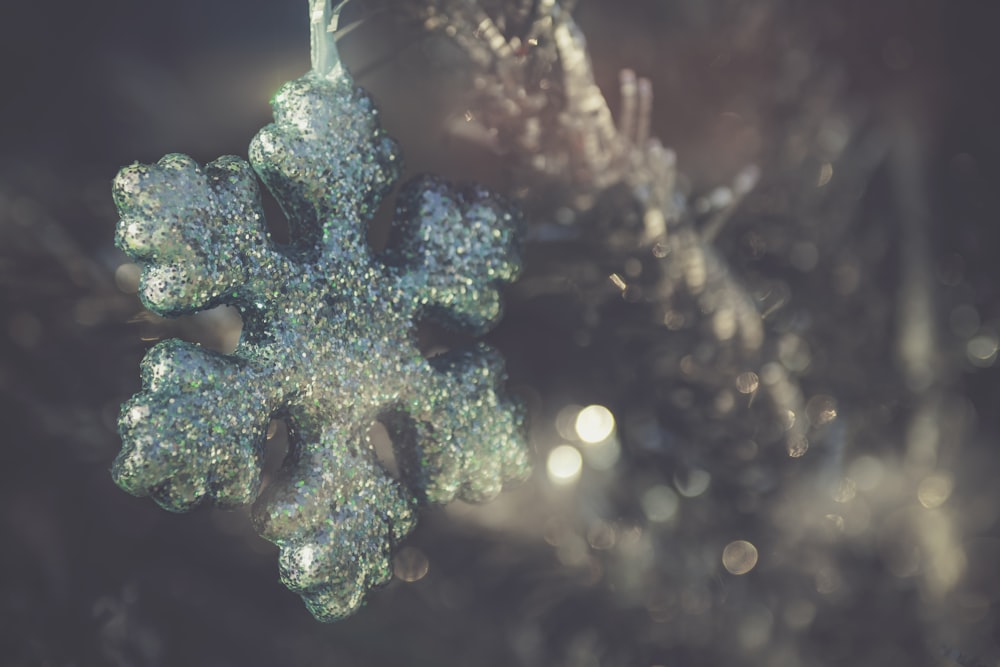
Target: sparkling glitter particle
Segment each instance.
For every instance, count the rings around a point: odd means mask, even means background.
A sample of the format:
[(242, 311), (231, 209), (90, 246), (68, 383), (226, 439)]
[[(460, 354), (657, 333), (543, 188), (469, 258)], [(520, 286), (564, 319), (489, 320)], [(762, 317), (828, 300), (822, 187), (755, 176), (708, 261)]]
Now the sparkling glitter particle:
[[(403, 170), (397, 146), (379, 127), (376, 106), (339, 64), (329, 27), (337, 17), (325, 0), (313, 0), (313, 71), (283, 87), (273, 99), (275, 122), (261, 130), (250, 146), (250, 163), (229, 155), (202, 167), (184, 155), (168, 155), (153, 165), (131, 165), (117, 174), (112, 191), (120, 214), (116, 244), (142, 265), (139, 293), (147, 309), (170, 317), (228, 304), (237, 307), (243, 319), (243, 335), (234, 353), (225, 355), (172, 339), (153, 347), (142, 362), (142, 391), (122, 406), (119, 429), (124, 445), (112, 468), (116, 482), (132, 494), (149, 496), (166, 509), (183, 512), (207, 500), (223, 507), (253, 502), (256, 530), (280, 547), (281, 578), (320, 620), (334, 620), (356, 611), (369, 589), (391, 578), (393, 548), (414, 526), (417, 503), (490, 499), (506, 480), (526, 477), (528, 466), (520, 404), (502, 394), (503, 364), (499, 354), (482, 344), (425, 359), (416, 348), (413, 323), (423, 316), (472, 333), (485, 331), (500, 317), (499, 285), (517, 276), (516, 213), (503, 201), (477, 186), (460, 190), (430, 177), (404, 184), (398, 199), (390, 249), (377, 257), (366, 243), (366, 224)], [(260, 494), (264, 442), (272, 419), (284, 419), (290, 434), (290, 451), (276, 479)], [(267, 234), (255, 172), (281, 204), (290, 224), (290, 245), (276, 245)], [(386, 427), (393, 441), (401, 478), (397, 482), (381, 467), (367, 434), (376, 419)]]

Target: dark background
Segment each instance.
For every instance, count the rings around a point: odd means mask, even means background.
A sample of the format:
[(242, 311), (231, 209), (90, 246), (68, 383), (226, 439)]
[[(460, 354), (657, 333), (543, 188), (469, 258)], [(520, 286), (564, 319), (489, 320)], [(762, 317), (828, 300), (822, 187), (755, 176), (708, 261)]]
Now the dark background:
[[(270, 120), (269, 95), (309, 67), (305, 2), (174, 1), (170, 3), (98, 2), (8, 3), (0, 11), (0, 334), (0, 663), (14, 665), (406, 665), (995, 664), (1000, 658), (997, 411), (1000, 387), (995, 367), (969, 359), (968, 340), (1000, 333), (1000, 263), (996, 262), (999, 159), (996, 11), (989, 2), (642, 1), (582, 2), (576, 17), (588, 37), (597, 79), (615, 110), (615, 73), (627, 66), (652, 79), (656, 98), (654, 133), (675, 149), (692, 198), (730, 180), (751, 161), (762, 167), (762, 184), (717, 240), (718, 249), (741, 281), (780, 281), (789, 291), (787, 312), (812, 350), (813, 366), (799, 378), (806, 395), (835, 395), (844, 432), (835, 456), (812, 450), (799, 463), (768, 462), (769, 485), (753, 506), (742, 505), (741, 480), (691, 503), (690, 521), (648, 543), (646, 570), (590, 541), (591, 555), (575, 561), (558, 550), (551, 526), (588, 535), (588, 517), (603, 516), (619, 535), (648, 528), (627, 499), (631, 489), (676, 476), (698, 441), (699, 422), (685, 423), (681, 455), (645, 451), (620, 417), (641, 402), (656, 413), (659, 397), (639, 372), (659, 331), (599, 291), (597, 320), (583, 314), (593, 303), (571, 290), (537, 299), (527, 287), (509, 290), (507, 319), (489, 338), (508, 358), (512, 384), (531, 407), (535, 477), (490, 507), (427, 509), (407, 553), (430, 569), (415, 583), (393, 582), (352, 619), (319, 625), (277, 580), (276, 548), (253, 535), (246, 512), (205, 509), (174, 516), (115, 488), (108, 471), (119, 446), (115, 427), (118, 405), (138, 388), (138, 362), (151, 340), (178, 335), (224, 348), (238, 323), (226, 314), (169, 323), (143, 315), (114, 246), (110, 179), (122, 165), (184, 151), (203, 163), (222, 154), (244, 155), (249, 139)], [(468, 106), (460, 53), (411, 21), (416, 4), (353, 1), (345, 18), (363, 22), (340, 43), (344, 60), (381, 106), (385, 126), (403, 145), (409, 171), (480, 180), (509, 193), (516, 178), (502, 158), (448, 136), (445, 123)], [(544, 474), (556, 413), (567, 404), (607, 404), (620, 418), (623, 458), (613, 475), (585, 474), (572, 490), (554, 488)], [(937, 373), (931, 387), (915, 387), (898, 361), (899, 303), (908, 281), (901, 241), (914, 218), (922, 240), (917, 272), (930, 282)], [(809, 486), (830, 472), (873, 457), (882, 463), (881, 484), (863, 491), (869, 519), (856, 534), (804, 529), (834, 512), (812, 504)], [(818, 115), (844, 117), (852, 147), (833, 168), (844, 189), (819, 197), (809, 162), (788, 157), (792, 137)], [(623, 257), (601, 254), (600, 224), (583, 245), (528, 244), (527, 286), (567, 265), (578, 275), (605, 273)], [(937, 425), (941, 445), (934, 469), (952, 483), (951, 497), (929, 519), (915, 503), (921, 478), (911, 467), (913, 434)], [(757, 570), (734, 578), (717, 563), (723, 545), (749, 538), (762, 552)], [(624, 593), (614, 573), (641, 572), (659, 604)], [(737, 464), (710, 448), (697, 465), (724, 480)], [(789, 249), (806, 240), (818, 251), (816, 269), (797, 270)], [(755, 264), (744, 250), (755, 233), (779, 249)], [(844, 266), (857, 267), (858, 285), (847, 292), (832, 287)], [(707, 553), (717, 571), (688, 576), (690, 562)], [(870, 164), (864, 146), (889, 146)], [(938, 572), (951, 564), (961, 572), (952, 580)]]

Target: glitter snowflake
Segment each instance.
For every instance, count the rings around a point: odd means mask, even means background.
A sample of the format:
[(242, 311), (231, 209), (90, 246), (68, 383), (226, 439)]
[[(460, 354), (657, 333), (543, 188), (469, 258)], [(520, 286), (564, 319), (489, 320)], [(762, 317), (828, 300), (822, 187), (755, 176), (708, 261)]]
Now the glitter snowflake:
[[(528, 467), (518, 404), (502, 394), (503, 364), (498, 354), (483, 344), (426, 359), (414, 344), (414, 322), (423, 317), (474, 332), (486, 331), (500, 315), (499, 285), (516, 277), (515, 213), (499, 199), (477, 186), (459, 190), (430, 177), (405, 184), (399, 196), (390, 249), (376, 256), (366, 242), (366, 224), (401, 172), (398, 146), (380, 129), (374, 104), (339, 64), (329, 29), (338, 15), (325, 0), (312, 0), (313, 72), (285, 85), (273, 99), (275, 121), (254, 137), (249, 162), (225, 156), (203, 167), (184, 155), (167, 155), (156, 164), (125, 167), (114, 181), (114, 196), (121, 216), (116, 242), (130, 256), (143, 262), (141, 296), (148, 309), (170, 317), (230, 303), (240, 310), (245, 325), (238, 348), (229, 356), (171, 339), (152, 348), (142, 363), (143, 390), (123, 405), (119, 426), (124, 445), (112, 468), (116, 483), (134, 495), (148, 495), (168, 510), (185, 511), (207, 500), (223, 507), (253, 502), (257, 531), (279, 546), (282, 582), (300, 594), (315, 617), (329, 621), (356, 611), (370, 588), (391, 578), (390, 550), (413, 528), (418, 503), (490, 499), (506, 480), (524, 477)], [(274, 417), (287, 420), (291, 449), (277, 478), (260, 493), (263, 452), (268, 425)], [(267, 234), (254, 170), (280, 203), (289, 221), (291, 244), (279, 247)], [(400, 472), (398, 482), (382, 468), (366, 436), (374, 420), (384, 423), (392, 436)]]

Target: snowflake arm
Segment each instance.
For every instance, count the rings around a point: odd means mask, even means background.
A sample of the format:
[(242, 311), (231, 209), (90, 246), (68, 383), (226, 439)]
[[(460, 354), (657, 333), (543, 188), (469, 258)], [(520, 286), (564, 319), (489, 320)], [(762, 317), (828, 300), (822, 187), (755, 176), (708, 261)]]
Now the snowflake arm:
[(287, 587), (301, 595), (310, 611), (321, 620), (333, 620), (349, 615), (361, 605), (364, 595), (370, 588), (388, 581), (391, 576), (391, 549), (415, 527), (416, 517), (412, 498), (379, 467), (370, 454), (366, 434), (355, 424), (333, 424), (324, 431), (319, 442), (300, 446), (255, 507), (254, 522), (259, 533), (280, 547), (279, 567), (282, 581)]
[(383, 414), (380, 419), (386, 426), (394, 442), (399, 442), (399, 462), (403, 476), (418, 491), (420, 499), (437, 503), (449, 502), (457, 498), (472, 502), (481, 502), (495, 497), (500, 491), (504, 479), (522, 479), (530, 471), (526, 453), (523, 448), (497, 447), (497, 443), (509, 442), (516, 438), (523, 421), (523, 409), (519, 403), (506, 397), (499, 388), (504, 378), (502, 360), (496, 351), (481, 344), (469, 349), (451, 351), (430, 360), (436, 375), (429, 391), (418, 396), (408, 411), (397, 410)]
[(364, 225), (356, 222), (368, 220), (400, 175), (403, 166), (397, 145), (379, 126), (377, 109), (368, 95), (344, 75), (332, 79), (312, 72), (283, 86), (271, 101), (276, 121), (260, 131), (250, 145), (250, 162), (282, 206), (290, 225), (290, 234), (297, 244), (311, 246), (320, 238), (324, 247), (367, 253)]
[[(253, 501), (259, 486), (264, 443), (273, 396), (269, 395), (267, 378), (245, 361), (218, 354), (179, 340), (167, 340), (152, 349), (142, 362), (143, 390), (124, 405), (119, 425), (124, 447), (113, 465), (113, 477), (118, 484), (134, 495), (149, 495), (161, 506), (172, 511), (186, 511), (210, 496), (222, 507), (238, 506)], [(218, 413), (219, 419), (206, 422), (202, 417), (207, 413)]]
[(135, 164), (120, 171), (113, 184), (113, 193), (121, 218), (117, 228), (116, 243), (128, 255), (144, 262), (140, 285), (140, 297), (149, 309), (163, 316), (172, 316), (212, 307), (218, 304), (244, 301), (238, 289), (250, 279), (252, 253), (265, 244), (266, 235), (256, 179), (248, 164), (234, 156), (223, 157), (202, 168), (186, 155), (170, 154), (154, 165)]
[(394, 239), (383, 260), (398, 270), (401, 289), (420, 306), (423, 314), (432, 316), (455, 328), (481, 333), (489, 329), (501, 316), (500, 284), (514, 280), (520, 271), (520, 259), (516, 242), (518, 216), (513, 208), (483, 188), (474, 186), (459, 190), (434, 177), (423, 177), (407, 183), (400, 194), (393, 230)]

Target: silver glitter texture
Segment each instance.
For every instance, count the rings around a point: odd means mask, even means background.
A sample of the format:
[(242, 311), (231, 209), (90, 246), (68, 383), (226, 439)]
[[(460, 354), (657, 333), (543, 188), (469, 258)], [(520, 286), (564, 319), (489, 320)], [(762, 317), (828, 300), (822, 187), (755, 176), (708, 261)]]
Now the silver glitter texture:
[[(115, 241), (129, 256), (143, 263), (140, 294), (147, 309), (171, 317), (229, 303), (240, 310), (245, 328), (235, 352), (225, 355), (173, 339), (155, 345), (142, 362), (142, 391), (123, 405), (118, 427), (124, 444), (112, 468), (115, 481), (131, 494), (149, 496), (166, 509), (183, 512), (207, 501), (227, 507), (254, 502), (253, 521), (260, 534), (280, 547), (280, 577), (321, 621), (341, 618), (358, 609), (369, 589), (391, 578), (390, 551), (415, 525), (417, 504), (485, 500), (497, 495), (505, 481), (524, 477), (529, 472), (520, 404), (502, 393), (503, 363), (498, 353), (483, 344), (425, 359), (414, 344), (414, 324), (425, 317), (465, 331), (484, 332), (501, 316), (499, 285), (514, 279), (519, 271), (514, 210), (479, 186), (457, 189), (429, 176), (405, 184), (398, 199), (390, 249), (377, 256), (367, 244), (365, 226), (402, 171), (397, 145), (381, 130), (373, 103), (336, 61), (285, 85), (273, 99), (275, 122), (257, 134), (250, 147), (250, 163), (229, 155), (202, 167), (185, 155), (168, 155), (153, 165), (133, 165), (120, 170), (112, 190), (121, 217)], [(260, 492), (264, 444), (269, 421), (278, 417), (287, 420), (291, 448), (278, 476)], [(289, 221), (291, 244), (280, 247), (267, 234), (255, 171), (279, 201)], [(366, 435), (376, 419), (387, 425), (401, 471), (397, 482), (382, 468)]]

